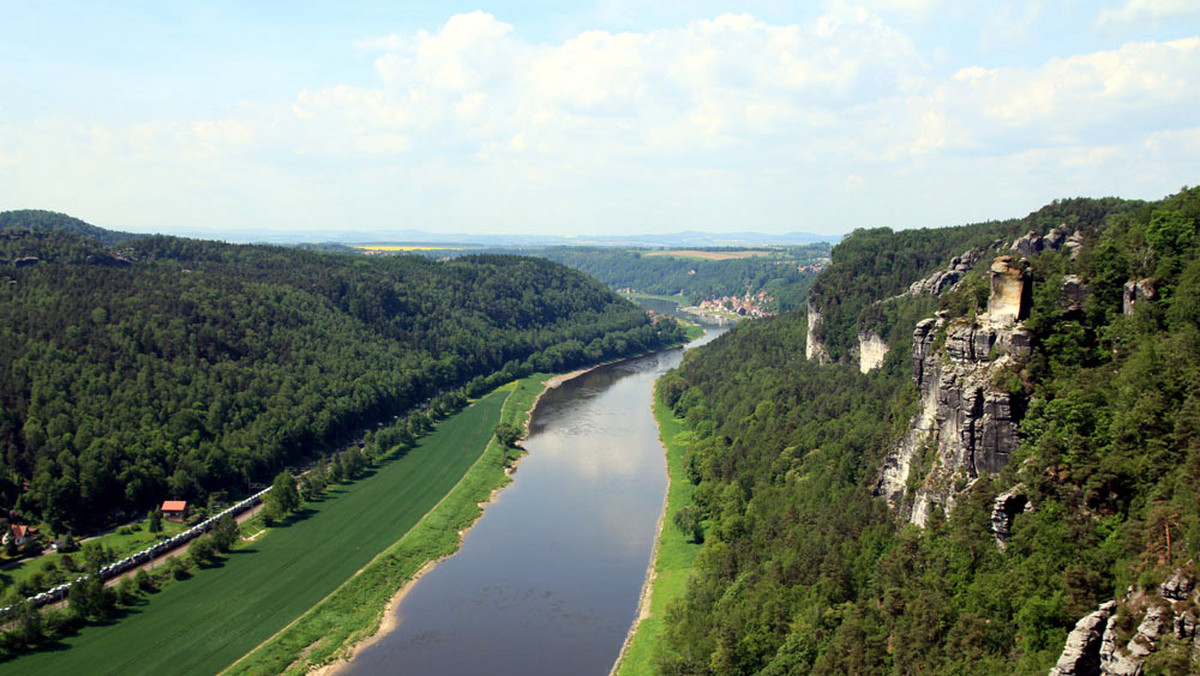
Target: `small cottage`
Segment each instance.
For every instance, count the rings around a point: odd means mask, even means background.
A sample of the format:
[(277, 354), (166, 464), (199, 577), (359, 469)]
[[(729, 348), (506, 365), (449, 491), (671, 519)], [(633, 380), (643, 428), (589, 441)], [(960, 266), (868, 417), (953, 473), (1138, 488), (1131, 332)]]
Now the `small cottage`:
[(177, 522), (182, 522), (186, 519), (188, 506), (186, 501), (178, 500), (167, 500), (162, 503), (161, 511), (165, 519)]

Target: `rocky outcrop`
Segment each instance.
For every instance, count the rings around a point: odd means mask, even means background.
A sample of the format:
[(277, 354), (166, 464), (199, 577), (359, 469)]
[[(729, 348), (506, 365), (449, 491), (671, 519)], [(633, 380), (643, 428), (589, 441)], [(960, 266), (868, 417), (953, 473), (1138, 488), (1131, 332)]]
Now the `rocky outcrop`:
[(1077, 256), (1083, 245), (1083, 238), (1081, 232), (1077, 230), (1071, 232), (1064, 224), (1051, 229), (1044, 237), (1032, 231), (1014, 241), (1009, 249), (1024, 256), (1030, 257), (1047, 250), (1065, 250), (1073, 260)]
[(832, 361), (826, 347), (819, 340), (816, 335), (823, 322), (823, 318), (817, 309), (813, 297), (810, 296), (806, 303), (807, 317), (806, 358), (811, 361), (815, 359), (821, 364), (828, 364)]
[(1156, 292), (1153, 279), (1145, 278), (1147, 279), (1131, 280), (1125, 283), (1123, 289), (1123, 314), (1128, 315), (1133, 314), (1137, 305), (1141, 303), (1151, 301), (1156, 298)]
[(866, 374), (881, 365), (889, 350), (888, 344), (876, 332), (869, 330), (859, 330), (858, 335), (859, 372)]
[(1059, 304), (1060, 309), (1067, 314), (1081, 311), (1091, 292), (1090, 285), (1086, 284), (1078, 275), (1071, 274), (1063, 277), (1061, 282)]
[[(1005, 467), (1018, 444), (1018, 425), (1025, 408), (1024, 396), (995, 386), (1000, 374), (1027, 358), (1031, 351), (1031, 335), (1016, 321), (1027, 309), (1028, 290), (1023, 272), (1007, 256), (998, 258), (992, 267), (993, 298), (989, 300), (989, 312), (974, 319), (946, 320), (943, 316), (919, 322), (913, 335), (913, 376), (920, 393), (920, 408), (904, 438), (887, 455), (875, 492), (901, 511), (902, 516), (921, 526), (937, 506), (950, 510), (958, 493), (983, 473), (995, 474)], [(938, 336), (944, 336), (944, 348), (937, 349)], [(908, 495), (908, 486), (914, 480), (916, 488)]]
[(1094, 676), (1100, 674), (1100, 651), (1105, 632), (1116, 609), (1116, 602), (1109, 601), (1093, 612), (1081, 619), (1068, 636), (1063, 652), (1049, 676)]
[(939, 296), (956, 286), (982, 257), (987, 249), (973, 249), (965, 252), (961, 255), (952, 259), (947, 267), (911, 284), (905, 294), (912, 295), (926, 294)]
[(993, 324), (1001, 326), (1010, 326), (1020, 319), (1027, 316), (1030, 305), (1030, 288), (1025, 271), (1009, 256), (1002, 256), (995, 259), (990, 268), (990, 293), (988, 303), (988, 317)]
[[(1125, 597), (1119, 610), (1116, 601), (1107, 601), (1096, 611), (1082, 618), (1068, 637), (1064, 650), (1049, 676), (1141, 676), (1145, 670), (1147, 658), (1161, 648), (1163, 636), (1172, 635), (1188, 650), (1193, 665), (1200, 664), (1200, 623), (1197, 619), (1197, 601), (1194, 581), (1186, 571), (1177, 570), (1154, 592), (1132, 592)], [(1118, 614), (1126, 618), (1123, 623), (1129, 628), (1136, 619), (1136, 629), (1126, 641), (1118, 627)]]
[(999, 546), (1003, 548), (1011, 531), (1013, 521), (1018, 514), (1032, 511), (1033, 506), (1025, 492), (1023, 485), (1019, 484), (997, 496), (993, 503), (993, 508), (991, 518), (993, 532)]
[(91, 254), (87, 256), (85, 261), (87, 265), (122, 268), (131, 266), (131, 260), (123, 256), (114, 254), (100, 253), (98, 254)]

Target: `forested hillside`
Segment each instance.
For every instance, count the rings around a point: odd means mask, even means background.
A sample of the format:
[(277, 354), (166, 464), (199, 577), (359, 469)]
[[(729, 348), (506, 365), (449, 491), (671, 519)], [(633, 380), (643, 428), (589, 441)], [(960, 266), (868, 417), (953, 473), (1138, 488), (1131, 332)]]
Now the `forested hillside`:
[[(683, 295), (690, 304), (698, 304), (701, 300), (752, 295), (762, 292), (775, 299), (767, 304), (771, 311), (785, 311), (801, 307), (818, 269), (828, 261), (829, 244), (820, 243), (811, 245), (763, 248), (760, 255), (741, 257), (721, 257), (730, 251), (718, 248), (703, 250), (715, 255), (710, 259), (687, 256), (664, 255), (656, 250), (590, 246), (568, 247), (532, 247), (488, 250), (510, 252), (546, 258), (581, 271), (615, 289), (631, 289), (640, 293), (665, 296)], [(445, 249), (423, 252), (433, 256), (444, 255)]]
[(644, 251), (605, 248), (563, 247), (545, 249), (535, 253), (582, 271), (616, 289), (630, 288), (636, 291), (656, 295), (684, 295), (692, 305), (702, 300), (730, 296), (737, 297), (762, 292), (775, 299), (770, 305), (773, 311), (799, 309), (816, 274), (814, 267), (823, 265), (829, 249), (827, 244), (815, 244), (799, 247), (778, 248), (769, 251), (768, 255), (716, 260), (657, 255)]
[(44, 518), (58, 533), (105, 523), (121, 514), (137, 514), (166, 497), (194, 500), (240, 492), (356, 431), (432, 399), (433, 414), (465, 394), (472, 396), (532, 371), (563, 369), (658, 347), (683, 338), (674, 322), (651, 323), (644, 313), (587, 276), (545, 260), (511, 256), (473, 256), (440, 263), (420, 257), (351, 257), (264, 246), (241, 246), (160, 236), (124, 240), (114, 252), (98, 239), (8, 214), (0, 238), (0, 507), (29, 522)]
[(107, 245), (111, 245), (137, 238), (139, 235), (109, 230), (95, 226), (65, 214), (43, 210), (16, 210), (0, 212), (0, 231), (25, 232), (23, 231), (55, 229), (78, 235), (87, 236)]
[[(696, 432), (689, 459), (705, 537), (685, 599), (671, 609), (658, 659), (661, 674), (1044, 674), (1056, 665), (1071, 627), (1106, 601), (1117, 601), (1116, 609), (1090, 625), (1093, 651), (1111, 634), (1116, 654), (1092, 656), (1094, 669), (1124, 658), (1150, 674), (1197, 674), (1195, 563), (1200, 547), (1200, 189), (1186, 190), (1154, 204), (1082, 199), (1056, 203), (1026, 219), (940, 231), (855, 233), (833, 252), (833, 264), (813, 288), (835, 364), (805, 359), (806, 317), (799, 312), (741, 326), (690, 357), (659, 384), (659, 394)], [(921, 528), (877, 494), (886, 458), (920, 419), (919, 366), (934, 360), (964, 370), (951, 334), (960, 329), (978, 337), (994, 320), (997, 274), (1021, 277), (1032, 290), (1014, 331), (1030, 339), (1020, 349), (981, 351), (970, 358), (996, 366), (984, 390), (1006, 392), (1026, 403), (1013, 456), (997, 471), (961, 470), (948, 505), (934, 504)], [(951, 258), (976, 245), (987, 249), (977, 265), (937, 295), (915, 293), (895, 311), (873, 305), (952, 263)], [(879, 322), (889, 314), (893, 347), (879, 367), (864, 374), (849, 360), (859, 322)], [(940, 317), (922, 324), (929, 340), (912, 348), (918, 304)], [(1053, 230), (1079, 234), (1070, 247), (1027, 246), (1055, 236)], [(916, 490), (931, 469), (915, 460), (906, 491)], [(999, 253), (1012, 257), (1005, 265), (991, 265)]]

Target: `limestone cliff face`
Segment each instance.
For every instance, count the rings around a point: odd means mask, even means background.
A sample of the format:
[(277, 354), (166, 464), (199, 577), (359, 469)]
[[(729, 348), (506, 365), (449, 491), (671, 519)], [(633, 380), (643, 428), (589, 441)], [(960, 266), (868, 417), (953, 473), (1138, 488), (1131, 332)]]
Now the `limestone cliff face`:
[(858, 341), (859, 367), (860, 372), (865, 374), (880, 366), (889, 351), (889, 346), (878, 334), (870, 330), (860, 330), (857, 335)]
[[(1080, 620), (1069, 635), (1061, 656), (1048, 676), (1142, 676), (1148, 656), (1159, 650), (1166, 636), (1171, 635), (1185, 646), (1194, 662), (1200, 654), (1200, 618), (1196, 615), (1199, 600), (1190, 571), (1178, 570), (1156, 590), (1128, 593), (1119, 607), (1115, 601), (1108, 601)], [(1136, 627), (1131, 636), (1122, 637), (1117, 625), (1121, 623), (1122, 613), (1127, 627)]]
[(816, 332), (822, 324), (823, 319), (811, 296), (806, 302), (807, 318), (806, 357), (810, 361), (816, 359), (818, 363), (825, 364), (831, 363), (831, 359), (827, 349), (816, 337)]
[[(956, 496), (983, 472), (996, 473), (1006, 465), (1018, 444), (1018, 425), (1026, 404), (1023, 396), (995, 386), (1002, 373), (1031, 354), (1030, 334), (1016, 321), (1026, 312), (1028, 294), (1024, 276), (1008, 257), (1001, 257), (992, 265), (992, 295), (988, 313), (977, 318), (948, 321), (941, 317), (921, 321), (914, 331), (913, 352), (914, 379), (920, 391), (920, 407), (906, 435), (888, 454), (876, 491), (912, 522), (922, 526), (937, 505), (951, 510)], [(939, 336), (944, 336), (944, 345), (937, 347)]]

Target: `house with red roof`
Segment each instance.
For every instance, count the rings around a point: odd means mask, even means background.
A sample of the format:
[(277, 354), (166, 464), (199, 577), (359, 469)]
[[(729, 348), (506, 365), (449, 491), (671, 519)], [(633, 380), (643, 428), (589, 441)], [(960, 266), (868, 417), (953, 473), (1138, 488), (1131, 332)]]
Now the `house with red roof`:
[(2, 543), (6, 546), (12, 541), (17, 547), (24, 546), (30, 536), (36, 533), (36, 530), (26, 525), (15, 525), (10, 526), (3, 536)]
[(161, 510), (164, 517), (172, 521), (181, 522), (185, 520), (187, 515), (188, 506), (186, 501), (178, 500), (167, 500), (162, 503)]

